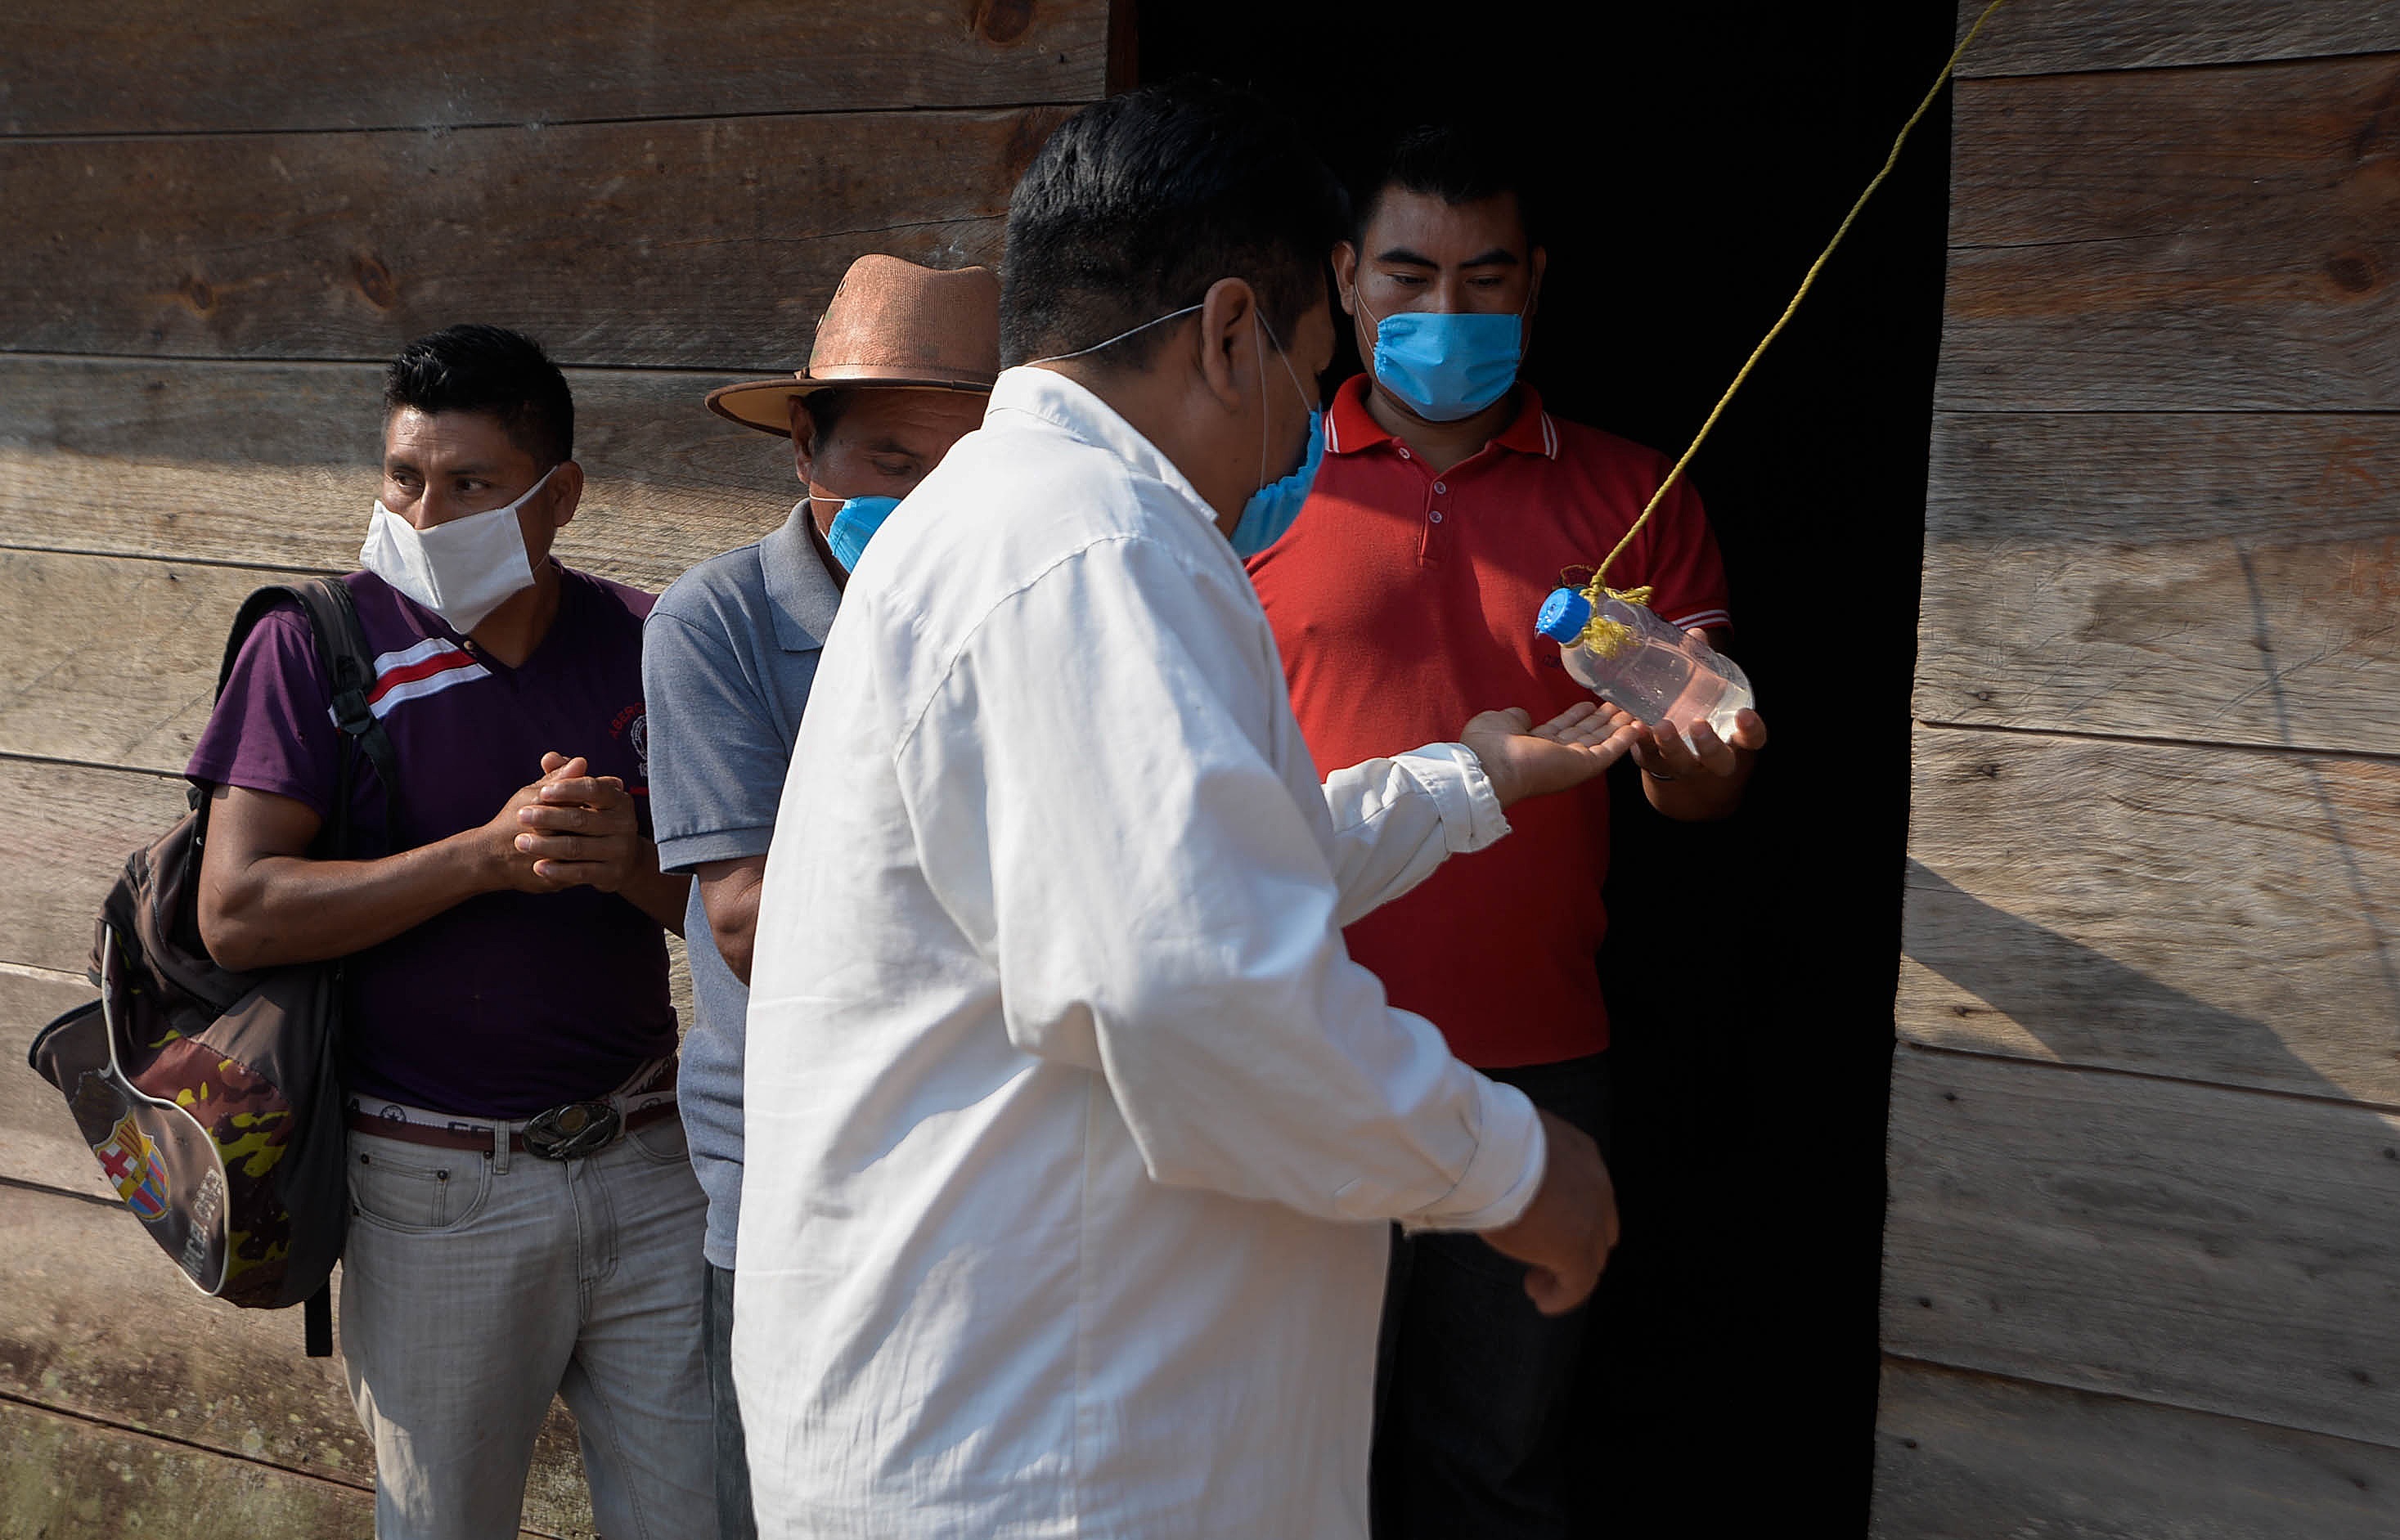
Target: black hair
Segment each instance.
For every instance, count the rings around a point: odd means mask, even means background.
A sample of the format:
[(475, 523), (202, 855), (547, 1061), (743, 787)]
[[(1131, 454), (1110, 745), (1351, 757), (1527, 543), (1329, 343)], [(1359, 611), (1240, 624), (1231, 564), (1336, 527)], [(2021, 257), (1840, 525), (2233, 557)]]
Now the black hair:
[(1494, 131), (1489, 125), (1425, 124), (1405, 131), (1392, 143), (1372, 184), (1359, 188), (1352, 243), (1360, 244), (1384, 193), (1396, 189), (1439, 198), (1452, 208), (1508, 195), (1516, 199), (1528, 248), (1539, 243), (1535, 203), (1513, 167), (1523, 156), (1524, 138)]
[[(1285, 346), (1309, 307), (1324, 300), (1327, 254), (1346, 227), (1347, 201), (1340, 184), (1291, 123), (1254, 94), (1206, 81), (1180, 81), (1134, 90), (1084, 108), (1053, 133), (1016, 185), (1008, 211), (1001, 312), (1002, 361), (1010, 365), (1082, 349), (1202, 300), (1211, 283), (1231, 276), (1247, 279), (1259, 295), (1263, 318)], [(1119, 367), (1139, 367), (1168, 334), (1163, 326), (1094, 357)]]
[(487, 415), (497, 418), (511, 443), (546, 469), (572, 458), (574, 418), (572, 397), (563, 375), (536, 342), (511, 330), (486, 324), (459, 324), (411, 340), (387, 368), (384, 400), (387, 415), (407, 408), (429, 414), (461, 412)]
[(822, 452), (825, 442), (854, 398), (851, 389), (836, 387), (815, 389), (797, 398), (810, 418), (812, 426), (814, 452)]

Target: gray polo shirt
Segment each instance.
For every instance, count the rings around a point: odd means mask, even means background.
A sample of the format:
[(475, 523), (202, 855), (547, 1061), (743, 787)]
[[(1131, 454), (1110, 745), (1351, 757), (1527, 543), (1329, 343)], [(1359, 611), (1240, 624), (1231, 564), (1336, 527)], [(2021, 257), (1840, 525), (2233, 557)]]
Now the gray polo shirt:
[[(840, 593), (804, 528), (806, 500), (795, 506), (784, 525), (758, 542), (702, 562), (678, 579), (656, 604), (644, 629), (643, 669), (650, 802), (661, 866), (669, 871), (766, 853), (801, 716)], [(686, 934), (695, 993), (695, 1018), (684, 1041), (678, 1095), (693, 1165), (709, 1201), (704, 1254), (717, 1267), (734, 1266), (743, 1156), (743, 1067), (747, 990), (718, 955), (695, 884), (688, 910)]]

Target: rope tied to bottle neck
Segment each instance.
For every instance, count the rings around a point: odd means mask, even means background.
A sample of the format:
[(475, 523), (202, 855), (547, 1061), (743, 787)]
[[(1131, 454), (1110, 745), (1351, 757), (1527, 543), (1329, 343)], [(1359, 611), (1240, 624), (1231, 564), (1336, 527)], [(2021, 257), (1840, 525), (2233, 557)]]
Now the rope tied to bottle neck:
[(1675, 461), (1637, 518), (1579, 590), (1593, 609), (1581, 644), (1602, 658), (1614, 657), (1635, 640), (1631, 627), (1604, 614), (1604, 600), (1647, 607), (1654, 592), (1648, 585), (1618, 591), (1604, 584), (1609, 567), (1631, 544), (1684, 475), (1684, 471), (1773, 342), (1781, 334), (1873, 196), (1890, 177), (1908, 141), (1950, 81), (1971, 43), (2006, 0), (1991, 0), (1958, 42), (1914, 112), (1902, 126), (1882, 165), (1858, 197), (1806, 274), (1789, 303), (1739, 370), (1681, 457)]

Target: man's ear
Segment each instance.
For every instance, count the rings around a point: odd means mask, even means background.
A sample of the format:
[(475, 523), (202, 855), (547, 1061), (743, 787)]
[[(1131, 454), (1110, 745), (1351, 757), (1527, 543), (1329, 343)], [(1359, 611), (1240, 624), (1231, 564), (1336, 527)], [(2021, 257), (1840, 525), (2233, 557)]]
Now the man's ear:
[(1530, 283), (1524, 314), (1529, 318), (1538, 311), (1539, 298), (1547, 266), (1547, 248), (1536, 244), (1530, 252)]
[(1357, 247), (1347, 239), (1336, 242), (1331, 252), (1331, 262), (1336, 283), (1336, 298), (1344, 315), (1356, 318), (1356, 290), (1358, 255)]
[(1202, 377), (1206, 388), (1228, 412), (1243, 412), (1261, 338), (1255, 293), (1245, 279), (1226, 277), (1212, 284), (1204, 297), (1197, 331)]
[(574, 518), (580, 508), (580, 497), (585, 485), (584, 472), (579, 463), (571, 459), (562, 463), (553, 475), (552, 482), (556, 494), (550, 523), (553, 532), (566, 526)]
[(789, 401), (789, 424), (796, 474), (804, 487), (811, 484), (816, 449), (814, 423), (802, 396), (795, 395)]

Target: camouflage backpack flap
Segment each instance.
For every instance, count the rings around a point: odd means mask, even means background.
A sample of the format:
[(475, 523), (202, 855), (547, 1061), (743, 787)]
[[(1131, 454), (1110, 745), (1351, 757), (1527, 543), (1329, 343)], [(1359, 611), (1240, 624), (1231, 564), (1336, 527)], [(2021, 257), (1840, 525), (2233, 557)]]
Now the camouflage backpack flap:
[[(239, 1305), (271, 1308), (300, 1302), (322, 1284), (339, 1252), (346, 1205), (340, 1152), (342, 1124), (332, 1057), (336, 971), (329, 965), (262, 973), (228, 1011), (210, 1014), (145, 975), (135, 954), (103, 924), (97, 946), (102, 999), (65, 1015), (40, 1035), (31, 1056), (34, 1069), (66, 1095), (71, 1113), (119, 1197), (197, 1288)], [(311, 1158), (310, 1139), (333, 1139), (333, 1159)]]

